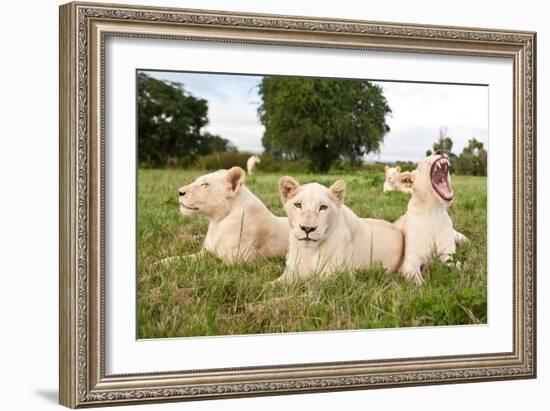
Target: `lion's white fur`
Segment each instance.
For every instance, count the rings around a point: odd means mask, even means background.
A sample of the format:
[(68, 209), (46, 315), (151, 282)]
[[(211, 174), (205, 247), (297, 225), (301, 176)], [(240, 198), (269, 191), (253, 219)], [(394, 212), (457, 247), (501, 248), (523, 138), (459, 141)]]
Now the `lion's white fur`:
[(257, 155), (253, 155), (247, 159), (247, 171), (249, 176), (253, 176), (252, 175), (256, 170), (257, 164), (261, 163), (261, 158)]
[(383, 187), (383, 193), (396, 190), (406, 193), (412, 193), (412, 172), (405, 171), (401, 172), (400, 166), (393, 167), (385, 166), (385, 179)]
[(238, 260), (252, 260), (262, 257), (283, 256), (287, 253), (289, 226), (287, 218), (274, 216), (262, 202), (244, 185), (245, 173), (240, 167), (234, 167), (229, 170), (221, 170), (198, 177), (194, 182), (179, 189), (180, 212), (185, 215), (194, 214), (206, 217), (209, 221), (208, 231), (202, 249), (212, 253), (226, 262), (232, 262)]
[[(343, 181), (338, 181), (329, 188), (316, 183), (301, 185), (291, 177), (281, 177), (279, 184), (279, 189), (290, 224), (289, 245), (285, 270), (279, 281), (290, 281), (307, 278), (315, 274), (326, 275), (342, 270), (351, 270), (370, 267), (378, 262), (389, 271), (396, 271), (401, 263), (404, 243), (402, 232), (390, 223), (380, 220), (360, 218), (343, 203), (346, 187)], [(315, 227), (314, 231), (306, 233), (302, 227)], [(304, 240), (308, 235), (311, 240)]]
[(444, 200), (437, 194), (432, 186), (430, 173), (432, 164), (441, 157), (438, 153), (424, 159), (413, 173), (413, 192), (405, 214), (397, 220), (394, 224), (403, 231), (405, 238), (405, 250), (403, 263), (399, 271), (408, 278), (419, 284), (423, 283), (422, 269), (433, 257), (437, 257), (445, 263), (456, 250), (456, 243), (468, 240), (464, 235), (454, 230), (452, 221), (447, 211), (448, 206), (453, 202)]

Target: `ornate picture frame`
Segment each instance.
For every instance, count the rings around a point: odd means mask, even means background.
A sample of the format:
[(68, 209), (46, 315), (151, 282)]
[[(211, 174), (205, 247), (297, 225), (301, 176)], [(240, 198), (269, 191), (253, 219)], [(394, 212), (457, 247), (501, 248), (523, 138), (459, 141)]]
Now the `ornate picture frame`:
[[(460, 383), (536, 377), (536, 33), (528, 32), (310, 18), (283, 16), (84, 3), (77, 2), (60, 6), (60, 325), (60, 403), (70, 408), (136, 403), (219, 398), (452, 383)], [(105, 76), (105, 41), (112, 37), (206, 41), (226, 43), (385, 51), (460, 56), (497, 57), (513, 61), (513, 178), (513, 236), (514, 240), (513, 295), (513, 351), (471, 355), (299, 364), (131, 374), (107, 375), (105, 369), (105, 206)]]

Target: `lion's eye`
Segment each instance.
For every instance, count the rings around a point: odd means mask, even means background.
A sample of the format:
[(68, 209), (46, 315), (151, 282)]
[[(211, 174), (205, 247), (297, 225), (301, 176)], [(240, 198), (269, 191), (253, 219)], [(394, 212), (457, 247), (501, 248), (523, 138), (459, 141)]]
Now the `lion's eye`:
[(295, 203), (294, 202), (294, 206), (299, 209), (303, 208), (302, 207), (301, 203), (297, 203), (299, 202)]
[(209, 186), (209, 183), (204, 183), (200, 184), (201, 187), (205, 187)]
[(328, 208), (328, 206), (326, 205), (321, 205), (319, 209), (321, 211), (327, 210)]

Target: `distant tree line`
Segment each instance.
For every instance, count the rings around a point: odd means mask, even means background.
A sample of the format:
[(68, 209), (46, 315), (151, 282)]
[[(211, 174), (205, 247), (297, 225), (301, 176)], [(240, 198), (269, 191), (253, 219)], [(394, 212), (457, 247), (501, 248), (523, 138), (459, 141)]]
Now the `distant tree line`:
[(202, 129), (208, 124), (208, 110), (207, 101), (193, 96), (185, 90), (184, 86), (180, 83), (157, 80), (140, 71), (137, 77), (138, 133), (138, 160), (141, 165), (155, 166), (180, 165), (189, 165), (199, 156), (212, 153), (236, 150), (230, 141), (219, 136), (208, 133)]
[(453, 145), (453, 141), (447, 134), (447, 129), (444, 127), (440, 127), (437, 140), (433, 145), (431, 150), (427, 150), (426, 154), (427, 156), (439, 151), (445, 152), (449, 156), (451, 164), (451, 172), (461, 175), (487, 176), (487, 167), (488, 155), (483, 143), (474, 138), (470, 139), (467, 146), (463, 148), (462, 152), (458, 155), (452, 152)]
[[(362, 163), (366, 154), (379, 151), (385, 136), (390, 130), (386, 120), (391, 110), (380, 86), (364, 80), (348, 80), (293, 77), (275, 77), (265, 76), (258, 86), (261, 100), (258, 110), (258, 116), (265, 129), (262, 139), (264, 150), (261, 169), (266, 171), (283, 169), (319, 172), (343, 172), (355, 170), (369, 170), (370, 166)], [(159, 80), (139, 71), (137, 78), (138, 161), (140, 166), (163, 167), (169, 166), (196, 167), (207, 169), (245, 163), (250, 153), (241, 153), (229, 140), (204, 130), (208, 123), (208, 101), (191, 95), (181, 83)], [(432, 145), (433, 152), (442, 150), (451, 157), (452, 171), (458, 174), (487, 175), (487, 153), (482, 143), (473, 137), (459, 155), (452, 152), (453, 142), (442, 126), (437, 141)], [(402, 169), (413, 169), (415, 164), (401, 163)]]

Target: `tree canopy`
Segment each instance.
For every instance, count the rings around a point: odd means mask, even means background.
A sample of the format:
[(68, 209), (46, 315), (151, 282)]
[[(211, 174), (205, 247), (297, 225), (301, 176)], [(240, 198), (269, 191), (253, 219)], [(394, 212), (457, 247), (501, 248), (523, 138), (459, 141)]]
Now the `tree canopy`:
[(451, 170), (459, 174), (464, 175), (487, 176), (487, 153), (483, 143), (474, 138), (470, 139), (467, 146), (463, 148), (462, 154), (458, 155), (452, 153), (453, 141), (447, 134), (447, 128), (441, 127), (438, 134), (438, 138), (433, 145), (433, 150), (427, 150), (427, 156), (439, 151), (445, 152), (451, 158)]
[(487, 152), (484, 147), (483, 143), (474, 138), (473, 138), (468, 141), (468, 145), (463, 150), (461, 154), (456, 161), (457, 172), (459, 170), (461, 174), (481, 176), (487, 176), (487, 161), (488, 157)]
[(230, 142), (224, 138), (200, 131), (208, 124), (208, 110), (207, 101), (193, 96), (185, 90), (183, 84), (179, 83), (157, 80), (140, 71), (137, 78), (138, 130), (138, 161), (143, 164), (162, 166), (178, 161), (189, 161), (199, 155), (234, 149)]
[(258, 110), (259, 119), (265, 127), (262, 143), (266, 153), (285, 159), (309, 159), (314, 171), (327, 172), (334, 160), (345, 159), (357, 163), (365, 154), (378, 151), (389, 127), (386, 123), (386, 117), (391, 111), (380, 87), (364, 80), (347, 80), (289, 77), (264, 77), (259, 86), (259, 94), (263, 98)]
[(447, 127), (441, 126), (438, 131), (438, 138), (436, 142), (432, 145), (433, 150), (427, 150), (426, 155), (429, 156), (439, 151), (443, 152), (452, 158), (457, 157), (452, 153), (453, 143), (452, 139), (447, 135), (448, 131)]

